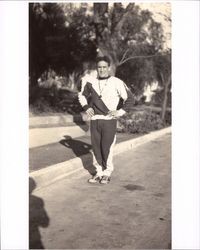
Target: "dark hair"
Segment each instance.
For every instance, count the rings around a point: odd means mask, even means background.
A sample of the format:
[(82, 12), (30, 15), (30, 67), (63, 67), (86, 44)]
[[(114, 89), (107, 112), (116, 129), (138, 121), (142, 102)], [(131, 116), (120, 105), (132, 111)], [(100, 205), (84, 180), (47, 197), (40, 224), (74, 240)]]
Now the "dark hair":
[(100, 56), (102, 57), (97, 57), (96, 59), (96, 63), (97, 65), (100, 61), (104, 61), (108, 63), (108, 66), (110, 66), (110, 61), (109, 57), (105, 56)]

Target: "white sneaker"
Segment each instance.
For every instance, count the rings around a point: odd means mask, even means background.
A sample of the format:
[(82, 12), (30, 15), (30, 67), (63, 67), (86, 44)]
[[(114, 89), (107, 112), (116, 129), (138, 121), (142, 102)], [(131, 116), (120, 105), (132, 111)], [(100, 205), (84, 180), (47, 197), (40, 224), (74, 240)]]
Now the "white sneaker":
[(103, 184), (108, 184), (109, 183), (111, 179), (110, 176), (107, 176), (105, 175), (101, 178), (100, 183)]
[(97, 175), (93, 175), (95, 176), (91, 176), (93, 177), (89, 179), (88, 182), (91, 183), (95, 183), (100, 182), (102, 177), (101, 177)]

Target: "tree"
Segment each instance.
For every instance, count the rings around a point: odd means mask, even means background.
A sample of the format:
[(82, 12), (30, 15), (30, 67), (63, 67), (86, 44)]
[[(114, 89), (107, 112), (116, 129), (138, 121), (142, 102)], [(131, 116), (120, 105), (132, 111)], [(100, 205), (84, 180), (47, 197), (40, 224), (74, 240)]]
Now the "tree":
[(91, 22), (91, 17), (86, 14), (86, 9), (83, 7), (74, 9), (73, 4), (49, 3), (30, 3), (29, 8), (29, 65), (30, 87), (30, 98), (31, 102), (37, 98), (38, 84), (38, 78), (51, 68), (58, 74), (61, 74), (65, 76), (76, 76), (77, 72), (81, 72), (82, 65), (85, 59), (89, 60), (89, 61), (96, 57), (96, 46), (91, 34), (95, 33), (91, 31), (92, 27), (88, 24)]
[(155, 60), (155, 67), (156, 71), (157, 79), (159, 79), (159, 82), (163, 89), (162, 94), (162, 98), (161, 107), (162, 109), (161, 114), (161, 118), (163, 121), (164, 123), (165, 119), (166, 111), (167, 107), (169, 92), (170, 94), (171, 82), (171, 50), (169, 50), (166, 54), (165, 56), (157, 57)]
[(87, 13), (88, 9), (88, 6), (84, 4), (81, 4), (79, 8), (77, 8), (72, 4), (68, 5), (64, 5), (64, 10), (68, 9), (66, 13), (65, 11), (66, 17), (67, 26), (66, 39), (67, 47), (70, 54), (67, 59), (70, 63), (72, 65), (71, 70), (72, 71), (76, 70), (77, 69), (81, 69), (84, 62), (87, 61), (94, 61), (96, 56), (96, 45), (94, 37), (94, 26), (91, 25), (92, 21), (93, 21), (93, 17)]
[[(30, 23), (29, 21), (30, 31), (29, 37), (30, 45), (30, 75), (32, 80), (34, 74), (36, 79), (40, 76), (42, 72), (50, 66), (58, 72), (64, 67), (69, 74), (81, 66), (84, 59), (91, 60), (96, 56), (96, 45), (94, 41), (94, 28), (90, 24), (92, 21), (92, 17), (86, 13), (87, 9), (82, 4), (80, 8), (75, 8), (73, 4), (55, 3), (31, 3), (29, 7), (29, 13)], [(33, 82), (37, 84), (34, 80)]]
[(113, 7), (109, 11), (108, 7), (106, 8), (105, 4), (99, 3), (94, 3), (94, 18), (96, 26), (96, 35), (97, 45), (101, 54), (109, 54), (112, 62), (113, 74), (115, 74), (117, 68), (128, 61), (136, 58), (145, 57), (145, 58), (154, 56), (161, 50), (163, 42), (162, 27), (159, 23), (155, 22), (150, 11), (142, 11), (138, 6), (133, 3), (129, 3), (126, 8), (120, 3), (114, 3)]
[[(30, 77), (32, 86), (37, 85), (37, 79), (49, 66), (58, 73), (64, 72), (69, 75), (75, 77), (76, 73), (82, 71), (84, 63), (94, 62), (97, 53), (109, 55), (112, 63), (112, 74), (118, 76), (125, 81), (136, 95), (141, 95), (146, 84), (150, 84), (154, 81), (159, 81), (159, 85), (165, 89), (167, 94), (171, 83), (169, 79), (171, 63), (170, 51), (165, 52), (163, 48), (164, 40), (162, 25), (153, 18), (153, 14), (148, 10), (142, 10), (139, 6), (134, 3), (130, 3), (126, 6), (121, 3), (107, 4), (109, 3), (95, 3), (92, 5), (88, 3), (79, 3), (78, 5), (74, 3), (32, 3), (29, 5), (30, 29)], [(164, 95), (162, 104), (163, 110), (162, 118), (163, 117), (166, 109), (167, 96)]]
[(47, 69), (50, 63), (49, 60), (49, 54), (47, 49), (47, 37), (53, 35), (54, 37), (59, 35), (64, 32), (65, 26), (65, 18), (64, 13), (60, 7), (55, 3), (48, 4), (46, 3), (30, 3), (29, 6), (29, 72), (31, 83), (33, 86), (37, 85), (37, 79), (45, 69)]
[[(164, 122), (167, 104), (167, 99), (171, 82), (171, 51), (164, 51), (163, 45), (165, 44), (162, 26), (161, 24), (155, 21), (151, 12), (147, 10), (141, 10), (135, 3), (129, 3), (126, 8), (120, 3), (114, 3), (113, 7), (109, 10), (107, 5), (99, 3), (94, 3), (94, 12), (96, 23), (96, 29), (97, 43), (101, 54), (109, 54), (112, 62), (112, 72), (127, 82), (136, 95), (140, 95), (146, 84), (151, 84), (154, 80), (158, 81), (160, 86), (162, 86), (164, 90), (161, 117)], [(101, 29), (101, 37), (99, 34), (98, 29)], [(168, 21), (171, 20), (169, 16)]]

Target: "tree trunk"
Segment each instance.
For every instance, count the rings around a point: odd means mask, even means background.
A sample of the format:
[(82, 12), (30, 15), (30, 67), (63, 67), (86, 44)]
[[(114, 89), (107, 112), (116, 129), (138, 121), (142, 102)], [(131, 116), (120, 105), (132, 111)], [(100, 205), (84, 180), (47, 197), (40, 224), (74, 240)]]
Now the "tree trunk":
[[(109, 57), (111, 61), (110, 70), (110, 75), (115, 76), (117, 65), (118, 63), (115, 55), (109, 51), (109, 47), (108, 49), (106, 45), (105, 47), (104, 35), (103, 35), (105, 31), (108, 27), (108, 14), (107, 16), (108, 10), (108, 3), (94, 3), (94, 20), (96, 32), (96, 41), (98, 49), (98, 56), (105, 56), (105, 55)], [(111, 39), (110, 43), (112, 44), (112, 48), (116, 47), (115, 46)], [(116, 53), (115, 50), (114, 48), (114, 53)]]
[(164, 123), (165, 121), (165, 116), (167, 108), (167, 104), (168, 96), (169, 87), (171, 80), (171, 76), (169, 76), (165, 84), (164, 89), (164, 96), (162, 106), (161, 118)]
[(106, 13), (107, 15), (108, 9), (108, 3), (95, 3), (93, 4), (94, 12), (94, 22), (95, 26), (96, 40), (97, 46), (99, 46), (99, 44), (102, 38), (103, 32), (105, 28), (107, 25), (108, 19)]

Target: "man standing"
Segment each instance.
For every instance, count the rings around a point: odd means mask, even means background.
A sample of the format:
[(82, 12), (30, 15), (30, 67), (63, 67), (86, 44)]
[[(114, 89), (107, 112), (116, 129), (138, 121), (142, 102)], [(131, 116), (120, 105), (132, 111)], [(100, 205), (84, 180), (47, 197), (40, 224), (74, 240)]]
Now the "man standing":
[[(79, 93), (79, 101), (84, 110), (91, 119), (91, 141), (94, 157), (94, 165), (96, 169), (96, 174), (89, 179), (89, 183), (95, 183), (99, 182), (102, 184), (106, 184), (110, 182), (110, 177), (112, 172), (114, 168), (113, 163), (113, 147), (115, 143), (116, 139), (116, 134), (117, 122), (116, 118), (121, 116), (126, 113), (127, 109), (130, 105), (131, 95), (123, 81), (115, 77), (109, 75), (110, 61), (108, 57), (104, 56), (105, 57), (98, 57), (96, 62), (97, 70), (97, 78), (92, 77), (86, 81), (82, 82), (81, 90)], [(123, 105), (121, 109), (117, 110), (120, 98), (124, 99), (123, 100)]]

